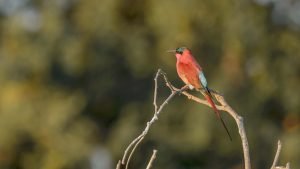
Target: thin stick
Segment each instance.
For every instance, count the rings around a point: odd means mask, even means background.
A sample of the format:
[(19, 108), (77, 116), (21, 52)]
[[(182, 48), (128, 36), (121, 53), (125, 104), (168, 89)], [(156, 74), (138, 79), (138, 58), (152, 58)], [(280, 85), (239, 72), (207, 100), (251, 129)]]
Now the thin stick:
[[(158, 107), (157, 104), (157, 97), (158, 79), (159, 75), (161, 75), (165, 76), (163, 72), (159, 69), (156, 74), (156, 75), (154, 79), (155, 83), (154, 95), (154, 99), (153, 103), (155, 110), (154, 114), (151, 120), (147, 122), (147, 124), (145, 128), (141, 134), (136, 138), (132, 141), (126, 149), (122, 158), (122, 163), (117, 165), (117, 169), (123, 168), (125, 165), (125, 169), (128, 169), (128, 166), (131, 159), (135, 151), (138, 146), (142, 141), (147, 134), (152, 124), (157, 120), (158, 120), (158, 116), (162, 111), (163, 109), (173, 97), (179, 93), (181, 93), (188, 89), (186, 86), (182, 87), (183, 88), (176, 90), (174, 90), (171, 88), (170, 87), (171, 93), (163, 103)], [(128, 155), (128, 159), (127, 157)]]
[(281, 152), (282, 146), (281, 142), (279, 139), (277, 145), (277, 150), (275, 155), (273, 163), (271, 167), (271, 169), (290, 169), (290, 165), (289, 161), (286, 165), (287, 166), (278, 166), (277, 163), (278, 165), (278, 160)]
[[(238, 127), (239, 132), (242, 143), (243, 148), (244, 160), (245, 169), (251, 169), (250, 157), (249, 152), (249, 147), (247, 138), (242, 117), (237, 114), (227, 103), (224, 97), (218, 93), (212, 90), (211, 90), (214, 96), (220, 104), (221, 105), (216, 105), (217, 109), (221, 110), (226, 112), (233, 117)], [(210, 105), (206, 100), (202, 99), (199, 98), (185, 91), (184, 91), (181, 93), (190, 99), (198, 103), (206, 105), (210, 107)], [(178, 91), (179, 89), (175, 87), (168, 81), (167, 77), (164, 77), (165, 80), (168, 87), (173, 90)], [(162, 75), (165, 76), (165, 74)]]
[[(168, 79), (166, 75), (163, 71), (159, 69), (156, 74), (154, 79), (155, 83), (153, 104), (154, 106), (154, 114), (151, 120), (147, 122), (147, 124), (143, 132), (137, 137), (132, 141), (126, 149), (122, 158), (117, 164), (116, 169), (128, 169), (129, 162), (133, 155), (135, 150), (142, 141), (149, 131), (151, 126), (154, 122), (158, 120), (158, 116), (171, 99), (176, 95), (181, 93), (190, 99), (198, 103), (203, 104), (210, 107), (210, 104), (205, 100), (197, 97), (185, 91), (189, 88), (187, 85), (179, 89), (173, 86)], [(243, 118), (234, 110), (231, 107), (226, 101), (224, 97), (220, 94), (214, 90), (210, 89), (211, 92), (218, 102), (220, 104), (215, 106), (218, 110), (226, 111), (231, 117), (233, 117), (237, 125), (240, 137), (241, 138), (244, 157), (244, 161), (245, 169), (251, 169), (250, 157), (249, 152), (249, 147), (247, 138), (244, 126)], [(170, 89), (171, 93), (159, 107), (157, 104), (157, 100), (158, 78), (161, 75), (165, 81), (166, 86)], [(271, 169), (290, 169), (290, 163), (287, 163), (286, 166), (276, 166), (277, 164), (281, 149), (281, 143), (279, 140), (276, 154)], [(154, 150), (151, 158), (148, 164), (146, 169), (150, 169), (154, 160), (156, 157), (156, 150)]]
[(271, 167), (271, 169), (274, 169), (276, 166), (277, 165), (281, 150), (282, 147), (281, 142), (279, 139), (277, 145), (277, 150), (275, 155), (273, 163)]
[[(155, 111), (153, 116), (152, 118), (147, 124), (143, 132), (129, 144), (124, 153), (121, 164), (118, 164), (117, 169), (124, 168), (122, 167), (126, 166), (125, 169), (128, 169), (128, 166), (131, 158), (138, 145), (139, 145), (147, 134), (152, 124), (157, 120), (158, 120), (158, 116), (169, 101), (176, 95), (180, 93), (181, 93), (186, 96), (190, 99), (204, 105), (210, 106), (208, 102), (195, 96), (190, 94), (186, 91), (188, 88), (188, 86), (185, 86), (180, 89), (177, 88), (172, 85), (169, 81), (166, 75), (163, 71), (159, 69), (156, 74), (155, 78), (154, 79), (155, 83), (154, 94), (154, 98), (153, 103)], [(219, 103), (221, 105), (216, 105), (217, 109), (222, 110), (226, 112), (233, 117), (238, 127), (239, 133), (242, 141), (243, 151), (244, 155), (245, 169), (251, 169), (248, 141), (246, 135), (246, 133), (244, 127), (243, 118), (240, 116), (228, 105), (223, 96), (216, 92), (212, 90), (211, 90), (213, 95)], [(157, 82), (159, 75), (162, 75), (165, 81), (166, 85), (171, 91), (171, 93), (163, 103), (158, 107), (157, 104), (157, 94), (158, 82)], [(128, 154), (129, 152), (129, 157), (127, 158)]]
[(286, 165), (285, 169), (290, 169), (290, 164), (289, 161)]
[(146, 169), (150, 169), (152, 166), (153, 162), (156, 158), (157, 150), (153, 150), (153, 153), (150, 159), (146, 168)]
[(157, 82), (159, 74), (160, 70), (161, 71), (160, 68), (156, 74), (155, 78), (154, 79), (155, 83), (154, 94), (153, 102), (154, 108), (155, 113), (156, 113), (158, 108), (157, 103), (157, 90), (158, 88), (157, 83), (159, 82)]
[[(127, 157), (129, 150), (133, 149), (132, 150), (130, 154), (131, 155), (132, 155), (139, 142), (139, 141), (143, 139), (143, 137), (146, 133), (145, 130), (146, 131), (149, 125), (149, 123), (147, 123), (147, 125), (145, 129), (139, 136), (132, 141), (126, 149), (123, 156), (122, 161), (122, 165), (126, 165), (126, 169), (128, 167), (128, 163), (130, 159), (130, 155), (127, 159)], [(158, 107), (156, 102), (157, 98), (157, 94), (158, 82), (157, 81), (159, 74), (160, 76), (161, 70), (159, 69), (154, 79), (155, 83), (154, 94), (154, 99), (153, 104), (155, 108), (154, 118), (151, 119), (151, 121), (155, 121), (155, 120), (157, 117), (157, 111)], [(135, 148), (132, 149), (133, 145)]]
[(122, 166), (121, 161), (120, 159), (117, 164), (116, 169), (121, 169)]

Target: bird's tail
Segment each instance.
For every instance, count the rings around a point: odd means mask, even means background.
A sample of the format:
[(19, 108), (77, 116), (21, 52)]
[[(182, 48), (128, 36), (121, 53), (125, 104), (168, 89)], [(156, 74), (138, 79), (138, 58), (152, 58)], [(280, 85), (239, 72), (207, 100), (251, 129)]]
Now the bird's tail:
[(206, 89), (205, 93), (204, 91), (203, 93), (206, 99), (211, 106), (218, 118), (218, 120), (219, 118), (221, 122), (229, 137), (232, 142), (232, 138), (227, 127), (226, 126), (226, 125), (220, 114), (219, 110), (216, 108), (215, 104), (212, 99), (212, 96), (209, 90), (210, 89)]

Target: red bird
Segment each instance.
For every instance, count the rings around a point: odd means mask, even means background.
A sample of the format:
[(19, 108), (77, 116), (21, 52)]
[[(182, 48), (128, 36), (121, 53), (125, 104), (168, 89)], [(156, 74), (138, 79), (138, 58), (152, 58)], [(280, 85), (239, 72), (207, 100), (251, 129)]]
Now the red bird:
[(231, 141), (233, 139), (232, 138), (226, 126), (224, 121), (221, 116), (212, 99), (212, 96), (202, 69), (193, 56), (190, 49), (189, 49), (185, 47), (180, 47), (175, 50), (168, 51), (170, 52), (174, 52), (176, 56), (177, 60), (176, 66), (178, 75), (186, 85), (188, 85), (190, 89), (195, 89), (203, 94), (207, 101), (211, 106), (217, 116), (220, 120), (226, 131)]

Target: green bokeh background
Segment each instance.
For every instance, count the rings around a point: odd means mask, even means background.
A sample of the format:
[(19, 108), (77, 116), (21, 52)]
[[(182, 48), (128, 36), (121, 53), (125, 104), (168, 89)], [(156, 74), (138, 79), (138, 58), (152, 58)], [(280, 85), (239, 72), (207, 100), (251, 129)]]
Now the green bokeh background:
[[(204, 69), (210, 87), (223, 93), (230, 105), (244, 117), (246, 129), (248, 136), (253, 168), (269, 168), (272, 163), (278, 139), (282, 140), (283, 148), (279, 163), (291, 162), (291, 168), (300, 168), (300, 90), (300, 36), (299, 27), (296, 23), (276, 21), (272, 4), (263, 6), (249, 0), (204, 0), (200, 1), (194, 0), (54, 0), (2, 0), (0, 7), (0, 169), (79, 169), (83, 168), (100, 169), (113, 169), (130, 141), (142, 131), (146, 123), (152, 116), (154, 108), (152, 104), (154, 83), (153, 78), (158, 68), (164, 69), (172, 83), (179, 87), (184, 85), (177, 76), (175, 68), (176, 57), (164, 51), (185, 45), (190, 48)], [(242, 150), (237, 128), (232, 118), (223, 114), (233, 137), (233, 142), (230, 142), (224, 130), (214, 115), (212, 110), (205, 106), (194, 103), (181, 96), (170, 102), (150, 131), (143, 143), (137, 150), (129, 168), (145, 168), (153, 148), (158, 149), (158, 155), (153, 168), (175, 169), (220, 168), (243, 168)], [(160, 102), (168, 95), (168, 90), (160, 80), (159, 97)]]

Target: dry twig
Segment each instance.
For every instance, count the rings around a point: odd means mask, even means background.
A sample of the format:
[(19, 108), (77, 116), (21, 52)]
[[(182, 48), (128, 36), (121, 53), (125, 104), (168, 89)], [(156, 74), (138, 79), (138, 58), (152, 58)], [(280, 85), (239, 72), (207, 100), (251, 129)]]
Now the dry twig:
[(273, 163), (271, 167), (271, 169), (290, 169), (290, 164), (288, 163), (287, 162), (286, 166), (277, 166), (279, 157), (280, 155), (281, 149), (282, 147), (281, 142), (279, 139), (277, 145), (277, 150), (275, 155)]
[[(210, 90), (216, 99), (220, 104), (221, 105), (216, 105), (217, 109), (227, 112), (229, 115), (233, 117), (238, 127), (242, 143), (244, 156), (245, 169), (251, 169), (250, 157), (249, 153), (249, 149), (248, 142), (246, 134), (244, 127), (243, 118), (236, 113), (227, 103), (222, 95), (212, 90)], [(202, 99), (199, 98), (185, 91), (182, 91), (183, 95), (196, 102), (206, 105), (210, 107), (210, 105), (206, 100)], [(171, 85), (164, 73), (163, 75), (168, 87), (176, 91), (177, 91), (181, 90), (175, 87)]]
[(146, 169), (150, 169), (152, 166), (154, 159), (155, 161), (157, 150), (153, 150), (153, 153), (150, 159), (146, 168)]
[[(163, 75), (166, 79), (164, 72), (159, 69), (156, 74), (155, 78), (154, 79), (155, 83), (154, 94), (154, 102), (153, 100), (154, 107), (155, 109), (154, 114), (151, 120), (147, 122), (147, 124), (143, 132), (136, 138), (132, 141), (126, 149), (123, 156), (122, 161), (119, 161), (117, 166), (116, 169), (123, 169), (125, 166), (125, 169), (128, 169), (128, 166), (132, 156), (138, 145), (142, 142), (144, 138), (147, 134), (152, 124), (157, 120), (158, 120), (158, 116), (171, 99), (177, 94), (182, 92), (188, 89), (186, 85), (182, 88), (177, 90), (174, 90), (171, 88), (170, 87), (171, 93), (163, 103), (159, 106), (157, 104), (157, 94), (158, 82), (157, 82), (159, 75)], [(165, 81), (168, 83), (169, 83), (169, 81)]]
[[(177, 94), (181, 93), (190, 99), (198, 103), (203, 104), (210, 107), (210, 104), (205, 100), (197, 97), (187, 92), (188, 87), (187, 85), (179, 89), (173, 86), (168, 79), (166, 75), (163, 71), (159, 69), (156, 74), (154, 79), (155, 83), (153, 104), (154, 106), (154, 114), (151, 120), (147, 124), (143, 132), (136, 138), (132, 141), (126, 149), (123, 156), (122, 161), (119, 161), (116, 169), (128, 169), (128, 165), (133, 154), (138, 145), (142, 142), (144, 138), (147, 134), (151, 126), (154, 122), (158, 120), (158, 116), (169, 101)], [(217, 109), (228, 113), (232, 117), (233, 117), (237, 125), (240, 137), (241, 138), (244, 157), (244, 163), (245, 169), (251, 169), (248, 141), (247, 138), (242, 117), (238, 115), (238, 113), (228, 104), (223, 96), (217, 92), (210, 89), (211, 92), (219, 103), (219, 105), (216, 105)], [(170, 88), (171, 93), (159, 107), (157, 104), (157, 100), (158, 78), (160, 75), (163, 76), (164, 82), (165, 80), (166, 86)], [(289, 163), (284, 167), (276, 166), (280, 152), (281, 146), (280, 142), (278, 142), (278, 147), (276, 155), (271, 169), (289, 169)], [(152, 163), (156, 156), (156, 150), (152, 156), (147, 166), (147, 169), (151, 167)]]

